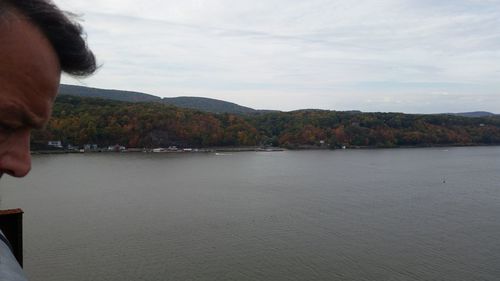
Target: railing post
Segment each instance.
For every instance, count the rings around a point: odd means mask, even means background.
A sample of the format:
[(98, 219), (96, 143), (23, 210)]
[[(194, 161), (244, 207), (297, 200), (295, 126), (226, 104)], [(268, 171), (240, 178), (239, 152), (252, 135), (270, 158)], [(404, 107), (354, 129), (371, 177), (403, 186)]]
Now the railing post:
[(22, 221), (24, 212), (20, 209), (13, 209), (11, 210), (0, 210), (0, 228), (3, 233), (10, 243), (13, 249), (14, 255), (21, 267), (23, 266), (23, 225)]

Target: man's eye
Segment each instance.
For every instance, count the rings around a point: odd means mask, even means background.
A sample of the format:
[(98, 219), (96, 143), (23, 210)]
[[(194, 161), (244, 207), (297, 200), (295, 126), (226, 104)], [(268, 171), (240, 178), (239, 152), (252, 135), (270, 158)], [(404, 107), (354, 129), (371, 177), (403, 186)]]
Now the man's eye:
[(4, 124), (0, 124), (0, 133), (10, 133), (14, 131), (15, 129), (12, 127)]
[(7, 140), (14, 130), (12, 127), (4, 125), (5, 124), (0, 124), (0, 143), (2, 143)]

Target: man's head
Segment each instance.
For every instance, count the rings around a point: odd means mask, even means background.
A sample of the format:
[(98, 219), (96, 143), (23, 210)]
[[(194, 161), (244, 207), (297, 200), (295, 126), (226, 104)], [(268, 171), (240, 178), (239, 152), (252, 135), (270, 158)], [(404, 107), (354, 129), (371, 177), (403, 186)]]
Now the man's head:
[(96, 70), (96, 64), (94, 56), (87, 46), (82, 34), (82, 28), (73, 22), (51, 2), (44, 0), (0, 0), (0, 176), (4, 173), (19, 177), (26, 175), (31, 167), (30, 146), (30, 133), (32, 129), (43, 127), (50, 117), (53, 102), (58, 91), (61, 72), (65, 72), (76, 76), (88, 76)]

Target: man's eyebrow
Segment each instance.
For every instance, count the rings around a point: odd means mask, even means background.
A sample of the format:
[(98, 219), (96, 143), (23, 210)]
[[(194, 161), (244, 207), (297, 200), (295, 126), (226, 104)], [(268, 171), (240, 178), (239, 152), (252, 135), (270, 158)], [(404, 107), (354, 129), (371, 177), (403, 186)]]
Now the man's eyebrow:
[(38, 116), (37, 115), (21, 106), (16, 105), (12, 104), (4, 105), (0, 104), (0, 121), (6, 120), (16, 125), (21, 126), (32, 127), (30, 128), (40, 129), (44, 127), (45, 123), (44, 119)]

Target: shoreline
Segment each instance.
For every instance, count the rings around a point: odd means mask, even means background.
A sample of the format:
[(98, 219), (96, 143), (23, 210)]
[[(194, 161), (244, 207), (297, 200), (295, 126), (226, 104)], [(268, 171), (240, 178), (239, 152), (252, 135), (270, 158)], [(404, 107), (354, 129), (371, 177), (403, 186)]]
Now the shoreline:
[(109, 153), (168, 153), (207, 153), (230, 152), (273, 152), (292, 151), (315, 150), (355, 150), (397, 149), (407, 149), (430, 148), (447, 148), (470, 147), (489, 147), (500, 146), (500, 144), (458, 144), (452, 145), (426, 145), (404, 146), (351, 146), (343, 148), (315, 147), (311, 146), (283, 147), (219, 147), (183, 150), (169, 150), (158, 152), (153, 151), (153, 149), (141, 149), (133, 148), (120, 151), (111, 151), (102, 149), (85, 151), (77, 150), (33, 150), (29, 152), (33, 155), (62, 154)]

